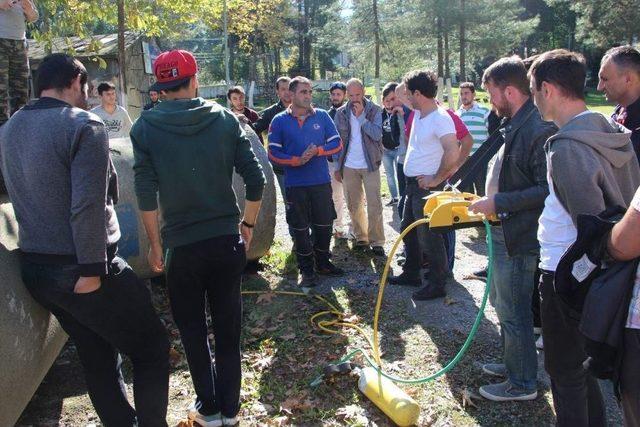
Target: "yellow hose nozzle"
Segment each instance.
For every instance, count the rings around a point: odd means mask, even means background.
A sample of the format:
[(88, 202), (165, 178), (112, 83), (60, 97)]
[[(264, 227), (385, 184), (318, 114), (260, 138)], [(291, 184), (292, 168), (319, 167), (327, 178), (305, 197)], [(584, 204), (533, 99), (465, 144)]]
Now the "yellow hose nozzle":
[(373, 367), (367, 367), (360, 370), (360, 378), (358, 384), (360, 391), (366, 396), (396, 424), (401, 427), (408, 426), (417, 425), (420, 414), (420, 407), (418, 403), (390, 380), (382, 376)]

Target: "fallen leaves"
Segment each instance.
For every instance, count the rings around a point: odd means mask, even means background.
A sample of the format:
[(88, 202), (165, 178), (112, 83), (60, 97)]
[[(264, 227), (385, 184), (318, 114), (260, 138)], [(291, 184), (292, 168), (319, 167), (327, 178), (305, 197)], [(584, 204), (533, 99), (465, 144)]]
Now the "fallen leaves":
[(270, 304), (275, 296), (276, 296), (276, 294), (272, 292), (266, 292), (259, 295), (256, 301), (257, 304)]
[(337, 410), (336, 413), (336, 417), (344, 421), (348, 421), (349, 424), (362, 425), (368, 425), (369, 421), (365, 413), (364, 409), (360, 406), (355, 404), (351, 404)]
[(169, 361), (171, 365), (171, 366), (175, 367), (179, 365), (182, 361), (182, 356), (175, 348), (171, 347), (169, 351)]
[(467, 405), (471, 406), (475, 408), (479, 408), (478, 407), (473, 400), (474, 399), (478, 400), (482, 398), (473, 391), (468, 388), (465, 388), (462, 393), (462, 402), (463, 408), (467, 408)]
[(261, 370), (265, 369), (272, 365), (272, 364), (274, 360), (274, 356), (270, 355), (266, 356), (260, 357), (252, 363), (251, 367), (256, 369)]
[(280, 406), (280, 411), (290, 415), (292, 415), (294, 411), (303, 411), (309, 409), (313, 407), (313, 403), (311, 399), (307, 395), (307, 391), (303, 390), (297, 394), (289, 396)]
[(341, 321), (347, 323), (351, 323), (355, 324), (361, 321), (360, 317), (355, 314), (348, 314), (350, 315), (345, 314)]

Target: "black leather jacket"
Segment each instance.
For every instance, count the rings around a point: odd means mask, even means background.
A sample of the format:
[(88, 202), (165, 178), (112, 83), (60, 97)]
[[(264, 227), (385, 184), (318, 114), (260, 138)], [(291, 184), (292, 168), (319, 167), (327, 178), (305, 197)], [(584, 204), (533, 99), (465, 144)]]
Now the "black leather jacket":
[(510, 256), (535, 253), (539, 253), (539, 245), (537, 237), (538, 220), (542, 212), (545, 200), (549, 192), (546, 173), (547, 171), (544, 144), (549, 137), (556, 133), (557, 129), (553, 123), (543, 121), (532, 101), (528, 100), (511, 119), (504, 122), (501, 126), (505, 142), (505, 152), (499, 178), (498, 192), (495, 196), (496, 211), (502, 223), (507, 251)]

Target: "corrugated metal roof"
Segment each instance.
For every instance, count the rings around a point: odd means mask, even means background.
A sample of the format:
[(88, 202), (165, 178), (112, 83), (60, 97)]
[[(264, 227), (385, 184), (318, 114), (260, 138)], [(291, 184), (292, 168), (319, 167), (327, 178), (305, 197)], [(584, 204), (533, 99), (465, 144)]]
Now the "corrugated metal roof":
[[(67, 51), (71, 46), (75, 51), (75, 56), (80, 57), (96, 56), (107, 57), (117, 57), (117, 51), (118, 47), (117, 40), (117, 33), (112, 34), (96, 35), (89, 38), (71, 37), (58, 37), (53, 40), (52, 52), (54, 53)], [(29, 38), (29, 58), (32, 60), (40, 60), (44, 58), (47, 53), (45, 49), (46, 44)], [(127, 48), (133, 44), (140, 36), (131, 32), (125, 32), (125, 47)], [(92, 51), (87, 52), (88, 47), (91, 45), (92, 41), (98, 41), (101, 45), (97, 52)]]

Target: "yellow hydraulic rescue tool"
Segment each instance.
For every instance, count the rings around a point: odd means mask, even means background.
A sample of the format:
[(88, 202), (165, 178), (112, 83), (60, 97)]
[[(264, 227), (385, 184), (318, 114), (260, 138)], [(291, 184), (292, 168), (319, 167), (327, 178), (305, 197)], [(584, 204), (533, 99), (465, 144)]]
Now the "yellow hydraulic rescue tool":
[(475, 227), (482, 227), (486, 218), (490, 224), (494, 225), (498, 223), (498, 218), (494, 215), (487, 217), (482, 214), (475, 214), (467, 209), (474, 202), (481, 198), (474, 193), (451, 191), (440, 191), (433, 193), (426, 197), (426, 202), (423, 209), (424, 217), (429, 220), (429, 226), (431, 230), (438, 232), (443, 232), (455, 229)]
[[(387, 264), (382, 275), (374, 319), (373, 362), (362, 352), (370, 366), (360, 369), (359, 389), (395, 423), (400, 426), (417, 425), (420, 414), (419, 404), (394, 383), (419, 384), (432, 380), (447, 372), (457, 364), (472, 341), (479, 325), (488, 297), (492, 272), (492, 256), (490, 223), (494, 225), (500, 223), (495, 215), (487, 216), (470, 212), (467, 208), (481, 197), (467, 192), (460, 192), (454, 187), (449, 191), (434, 192), (427, 197), (424, 207), (424, 218), (416, 221), (401, 233), (388, 256)], [(467, 339), (455, 358), (439, 371), (425, 378), (413, 379), (402, 379), (385, 374), (382, 370), (378, 342), (377, 330), (381, 301), (390, 263), (401, 239), (412, 229), (419, 225), (428, 223), (431, 230), (438, 232), (444, 232), (455, 229), (486, 226), (488, 236), (489, 258), (488, 276), (483, 299), (478, 315)], [(358, 350), (341, 360), (341, 363), (351, 358)]]

